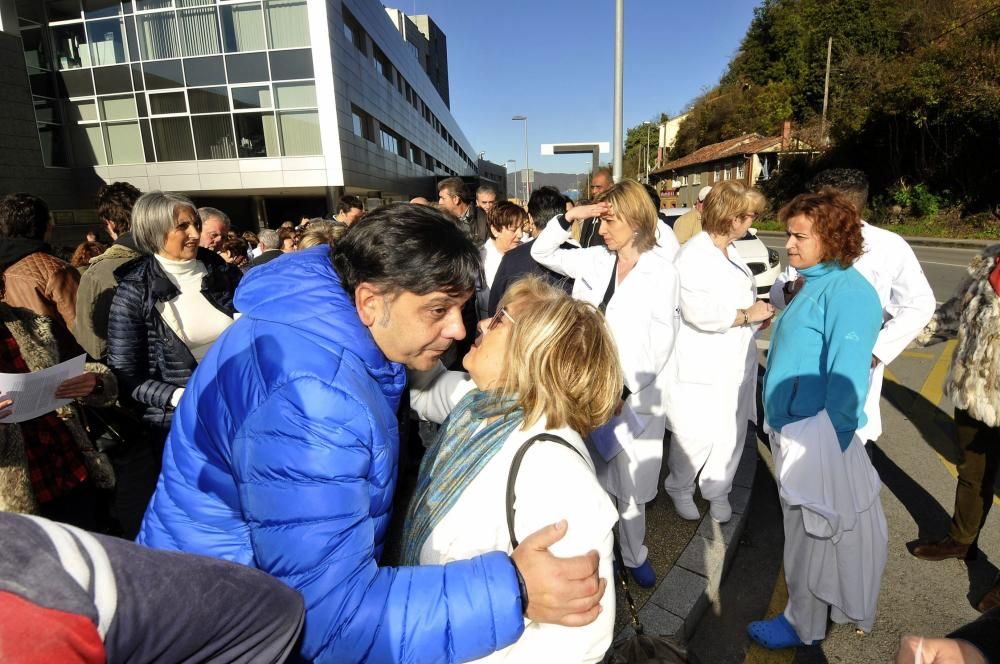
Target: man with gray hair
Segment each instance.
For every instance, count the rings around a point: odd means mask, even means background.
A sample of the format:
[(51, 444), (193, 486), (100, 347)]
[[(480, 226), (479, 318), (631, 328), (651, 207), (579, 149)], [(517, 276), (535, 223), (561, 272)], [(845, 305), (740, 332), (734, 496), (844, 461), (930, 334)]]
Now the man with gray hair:
[(491, 183), (485, 182), (479, 186), (476, 192), (476, 205), (488, 215), (493, 208), (497, 201), (498, 193), (496, 186)]
[(251, 262), (248, 269), (251, 269), (277, 258), (284, 254), (280, 249), (280, 240), (278, 231), (271, 229), (264, 229), (258, 235), (258, 246), (263, 252)]
[(213, 207), (202, 207), (197, 209), (202, 226), (200, 241), (201, 247), (217, 252), (221, 243), (225, 238), (231, 227), (230, 217), (225, 212)]

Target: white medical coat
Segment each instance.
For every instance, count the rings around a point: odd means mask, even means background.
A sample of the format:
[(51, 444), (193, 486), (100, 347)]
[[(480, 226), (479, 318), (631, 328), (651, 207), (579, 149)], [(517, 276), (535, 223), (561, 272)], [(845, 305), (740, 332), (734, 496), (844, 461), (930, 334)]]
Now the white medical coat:
[(757, 357), (753, 327), (733, 325), (738, 310), (752, 306), (756, 299), (754, 276), (733, 243), (728, 246), (728, 259), (713, 243), (704, 230), (683, 245), (675, 261), (680, 281), (680, 302), (681, 324), (667, 371), (670, 382), (665, 404), (669, 427), (675, 435), (714, 442), (735, 440), (742, 420), (754, 419), (754, 389), (740, 389), (747, 384), (755, 385), (757, 373)]
[[(629, 441), (620, 441), (631, 457), (629, 471), (637, 492), (632, 496), (639, 503), (647, 502), (656, 496), (666, 420), (663, 402), (667, 387), (666, 366), (673, 347), (678, 325), (678, 280), (673, 260), (678, 244), (670, 229), (660, 222), (657, 229), (657, 245), (642, 254), (630, 273), (617, 286), (604, 314), (617, 346), (624, 375), (624, 382), (630, 392), (627, 402), (642, 424), (642, 431)], [(570, 237), (570, 231), (563, 229), (556, 216), (532, 243), (531, 256), (543, 266), (575, 280), (573, 297), (597, 306), (601, 303), (613, 273), (617, 255), (603, 247), (580, 249), (559, 249), (560, 245)], [(613, 485), (608, 490), (621, 496)]]

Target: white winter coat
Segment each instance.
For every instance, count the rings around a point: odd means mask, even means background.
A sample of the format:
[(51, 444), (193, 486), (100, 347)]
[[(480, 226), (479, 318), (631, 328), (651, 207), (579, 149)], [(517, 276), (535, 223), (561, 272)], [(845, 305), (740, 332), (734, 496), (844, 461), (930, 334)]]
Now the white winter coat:
[[(871, 372), (869, 393), (865, 406), (867, 424), (855, 434), (863, 441), (877, 440), (881, 433), (880, 397), (885, 366), (891, 363), (923, 329), (933, 315), (936, 307), (936, 298), (910, 245), (898, 234), (862, 222), (862, 233), (864, 241), (864, 252), (853, 265), (875, 289), (883, 309), (883, 324), (872, 353), (880, 362)], [(798, 272), (789, 265), (777, 278), (770, 291), (772, 304), (780, 310), (786, 306), (783, 284), (797, 279)]]
[[(756, 288), (752, 273), (732, 242), (728, 247), (728, 258), (714, 245), (706, 232), (701, 232), (683, 245), (674, 262), (680, 279), (680, 303), (681, 323), (667, 372), (670, 380), (665, 405), (670, 429), (675, 435), (714, 442), (736, 438), (741, 419), (753, 419), (753, 404), (740, 402), (741, 385), (756, 381), (757, 358), (753, 327), (733, 325), (738, 310), (750, 307), (756, 301)], [(743, 389), (743, 395), (754, 395), (754, 390)]]
[[(597, 480), (587, 449), (579, 434), (567, 428), (550, 429), (543, 420), (524, 430), (514, 430), (503, 446), (464, 490), (461, 497), (431, 532), (420, 553), (420, 564), (425, 565), (464, 560), (491, 551), (512, 552), (506, 518), (506, 487), (511, 461), (523, 442), (543, 431), (560, 437), (578, 449), (580, 455), (553, 442), (536, 442), (522, 460), (515, 486), (515, 533), (519, 541), (541, 528), (566, 518), (569, 525), (565, 536), (549, 548), (553, 555), (564, 557), (582, 555), (594, 549), (600, 554), (599, 577), (612, 580), (613, 530), (618, 514)], [(517, 642), (477, 662), (600, 662), (612, 640), (615, 620), (614, 583), (610, 583), (601, 601), (602, 611), (595, 622), (577, 629), (525, 621), (525, 631)], [(434, 371), (410, 373), (411, 408), (423, 419), (441, 423), (463, 396), (476, 387), (466, 373), (445, 371), (440, 363)]]
[[(637, 492), (632, 498), (642, 504), (656, 496), (666, 420), (663, 402), (667, 386), (666, 365), (673, 348), (678, 324), (677, 302), (678, 294), (678, 278), (672, 261), (679, 245), (669, 228), (660, 222), (657, 229), (657, 245), (642, 254), (634, 267), (617, 287), (605, 311), (607, 322), (617, 345), (624, 375), (624, 382), (630, 393), (627, 402), (642, 424), (641, 432), (628, 441), (618, 441), (630, 451), (630, 470)], [(559, 249), (571, 234), (554, 217), (532, 244), (531, 256), (543, 266), (574, 279), (573, 297), (596, 306), (600, 304), (612, 277), (617, 255), (603, 247), (592, 247), (585, 249)], [(615, 492), (616, 487), (608, 486), (609, 491)]]

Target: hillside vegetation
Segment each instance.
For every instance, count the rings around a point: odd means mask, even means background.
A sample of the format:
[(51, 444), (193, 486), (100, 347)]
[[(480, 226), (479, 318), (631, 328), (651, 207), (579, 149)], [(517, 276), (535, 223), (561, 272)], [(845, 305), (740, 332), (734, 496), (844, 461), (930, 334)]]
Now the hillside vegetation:
[(819, 167), (844, 166), (863, 168), (870, 176), (876, 206), (886, 222), (941, 217), (947, 224), (981, 211), (983, 224), (989, 223), (1000, 193), (1000, 0), (763, 0), (720, 84), (693, 102), (687, 119), (681, 126), (671, 160), (703, 146), (750, 132), (777, 136), (786, 118), (806, 140), (822, 143), (820, 123), (828, 38), (833, 38), (827, 130), (830, 148), (819, 162), (785, 168), (784, 181), (773, 183), (775, 197), (794, 190)]

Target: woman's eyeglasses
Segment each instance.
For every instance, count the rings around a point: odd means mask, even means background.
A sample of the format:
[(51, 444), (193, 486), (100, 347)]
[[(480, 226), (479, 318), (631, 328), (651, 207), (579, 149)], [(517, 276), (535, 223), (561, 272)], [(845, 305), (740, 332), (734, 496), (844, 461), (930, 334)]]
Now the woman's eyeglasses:
[(516, 321), (507, 310), (506, 307), (500, 307), (497, 311), (493, 318), (489, 322), (486, 327), (485, 331), (491, 331), (499, 327), (504, 323), (505, 319), (508, 319), (512, 324), (516, 324)]

